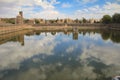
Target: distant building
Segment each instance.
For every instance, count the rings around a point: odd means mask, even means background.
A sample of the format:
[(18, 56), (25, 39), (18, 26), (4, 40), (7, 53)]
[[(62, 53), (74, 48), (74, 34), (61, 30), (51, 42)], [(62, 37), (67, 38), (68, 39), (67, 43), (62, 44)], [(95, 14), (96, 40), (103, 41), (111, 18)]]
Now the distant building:
[(27, 24), (33, 25), (34, 23), (35, 25), (35, 20), (33, 19), (29, 19), (27, 22)]
[(45, 20), (45, 24), (50, 24), (50, 21), (49, 20)]
[(1, 17), (0, 19), (0, 23), (2, 23)]
[(16, 24), (23, 24), (23, 13), (24, 12), (20, 11), (16, 18)]
[(100, 20), (98, 19), (91, 19), (90, 18), (89, 23), (91, 23), (91, 24), (100, 22)]
[(89, 22), (90, 23), (92, 24), (96, 22), (95, 21), (94, 19), (90, 19)]
[(95, 22), (98, 23), (100, 22), (100, 19), (95, 19)]
[(39, 19), (39, 23), (41, 24), (45, 24), (45, 20), (43, 19)]
[(63, 24), (64, 23), (64, 19), (60, 19), (58, 20), (57, 21), (58, 24)]
[(71, 23), (75, 22), (71, 19), (68, 18), (63, 21), (66, 23)]

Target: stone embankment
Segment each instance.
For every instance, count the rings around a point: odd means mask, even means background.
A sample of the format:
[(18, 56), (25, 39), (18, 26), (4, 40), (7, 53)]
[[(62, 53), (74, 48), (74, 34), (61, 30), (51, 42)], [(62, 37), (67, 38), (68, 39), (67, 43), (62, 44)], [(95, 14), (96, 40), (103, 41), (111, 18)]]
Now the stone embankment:
[(14, 32), (21, 31), (19, 30), (31, 29), (33, 27), (26, 25), (3, 25), (5, 26), (1, 25), (0, 26), (0, 35), (9, 33)]
[(27, 29), (34, 30), (71, 30), (82, 29), (80, 30), (89, 29), (109, 29), (120, 30), (120, 24), (102, 24), (98, 23), (96, 24), (62, 24), (64, 25), (57, 24), (53, 25), (55, 24), (51, 24), (39, 25), (25, 25), (27, 24), (21, 25), (12, 25), (6, 24), (8, 25), (1, 25), (0, 23), (0, 35), (3, 34), (14, 32), (22, 30), (29, 30)]

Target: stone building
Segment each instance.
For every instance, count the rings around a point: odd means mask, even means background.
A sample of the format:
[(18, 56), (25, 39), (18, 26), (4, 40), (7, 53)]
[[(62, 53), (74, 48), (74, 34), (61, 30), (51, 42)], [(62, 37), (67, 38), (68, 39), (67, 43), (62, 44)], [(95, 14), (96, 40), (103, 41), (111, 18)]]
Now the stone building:
[(90, 23), (92, 24), (96, 22), (95, 21), (94, 19), (90, 19), (89, 22)]
[(93, 18), (89, 20), (89, 24), (90, 22), (91, 24), (100, 22), (100, 20), (98, 19), (93, 19)]
[(43, 19), (39, 19), (40, 24), (45, 24), (45, 20)]
[(70, 24), (68, 23), (72, 23), (75, 22), (71, 19), (68, 18), (64, 20), (64, 22)]
[(0, 19), (0, 23), (2, 23), (1, 17)]
[(60, 19), (58, 20), (57, 21), (58, 24), (63, 24), (64, 23), (64, 19)]
[(23, 13), (24, 12), (20, 11), (16, 18), (16, 24), (23, 24)]
[(28, 24), (32, 25), (35, 24), (35, 20), (33, 19), (29, 19), (27, 23)]

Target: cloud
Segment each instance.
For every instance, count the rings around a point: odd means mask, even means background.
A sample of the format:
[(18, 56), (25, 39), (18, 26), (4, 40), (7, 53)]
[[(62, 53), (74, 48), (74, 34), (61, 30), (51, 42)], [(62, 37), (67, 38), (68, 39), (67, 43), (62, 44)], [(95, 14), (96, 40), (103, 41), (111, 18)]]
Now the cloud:
[[(88, 7), (84, 7), (80, 8), (80, 9), (75, 6), (71, 6), (74, 4), (70, 3), (66, 2), (67, 3), (63, 2), (63, 4), (60, 4), (62, 2), (60, 2), (56, 0), (18, 0), (20, 1), (16, 0), (0, 0), (0, 17), (16, 17), (16, 16), (20, 10), (22, 10), (24, 14), (24, 17), (27, 18), (44, 18), (48, 19), (65, 18), (74, 18), (72, 19), (80, 18), (80, 20), (83, 16), (84, 17), (88, 19), (90, 18), (94, 18), (98, 19), (102, 18), (102, 16), (106, 14), (113, 15), (115, 13), (119, 13), (120, 11), (120, 4), (116, 2), (106, 2), (105, 4), (101, 5), (96, 5), (98, 4)], [(58, 5), (59, 4), (62, 6), (60, 7), (66, 8), (75, 9), (71, 11), (70, 14), (68, 13), (62, 13), (62, 11), (58, 9), (56, 5)], [(77, 0), (82, 3), (84, 3), (82, 2), (87, 3), (96, 2), (96, 0)], [(75, 4), (77, 5), (80, 3)], [(36, 9), (37, 6), (37, 11)], [(69, 10), (67, 11), (69, 12)]]
[(82, 4), (93, 3), (97, 1), (98, 0), (78, 0), (76, 1)]
[(73, 6), (69, 3), (63, 3), (62, 6), (62, 8), (69, 8)]
[[(56, 1), (57, 0), (49, 0), (51, 1), (45, 0), (18, 0), (20, 1), (16, 0), (8, 0), (10, 1), (6, 0), (1, 0), (0, 3), (0, 11), (1, 9), (0, 13), (0, 17), (15, 17), (20, 10), (24, 11), (25, 15), (30, 17), (31, 14), (36, 12), (36, 14), (37, 14), (41, 13), (39, 14), (47, 12), (45, 13), (47, 14), (48, 13), (49, 16), (49, 12), (47, 11), (50, 11), (50, 15), (52, 12), (54, 16), (54, 13), (58, 12), (56, 11), (55, 10), (55, 6), (54, 5), (61, 3)], [(43, 9), (43, 11), (39, 12), (35, 11), (34, 8), (35, 10), (37, 5), (40, 10)], [(26, 7), (27, 5), (27, 9)], [(37, 16), (38, 18), (38, 15)]]
[(58, 12), (60, 11), (54, 10), (44, 10), (37, 12), (32, 12), (31, 10), (31, 14), (30, 14), (26, 17), (37, 18), (50, 19), (64, 18), (66, 17), (66, 15), (62, 13)]
[(75, 12), (73, 17), (77, 17), (81, 18), (84, 17), (88, 19), (90, 18), (94, 18), (98, 19), (102, 18), (102, 16), (106, 14), (113, 15), (115, 13), (119, 13), (120, 11), (120, 4), (116, 3), (106, 2), (106, 4), (102, 6), (96, 5), (88, 8), (84, 8), (80, 10), (76, 10), (76, 12)]
[(46, 0), (34, 0), (36, 5), (40, 6), (44, 9), (54, 9), (53, 3), (54, 4), (58, 3), (55, 1), (57, 0), (51, 0), (51, 2), (49, 2)]

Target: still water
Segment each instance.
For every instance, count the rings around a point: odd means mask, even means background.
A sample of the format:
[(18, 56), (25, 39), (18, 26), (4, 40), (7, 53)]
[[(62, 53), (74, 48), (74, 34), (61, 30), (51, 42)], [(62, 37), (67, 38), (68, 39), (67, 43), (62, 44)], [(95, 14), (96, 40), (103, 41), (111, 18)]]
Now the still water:
[(8, 34), (0, 35), (0, 80), (111, 80), (113, 76), (120, 75), (120, 32), (118, 31), (95, 30), (94, 31), (88, 30), (83, 30), (81, 31), (76, 32), (70, 31), (22, 31)]

